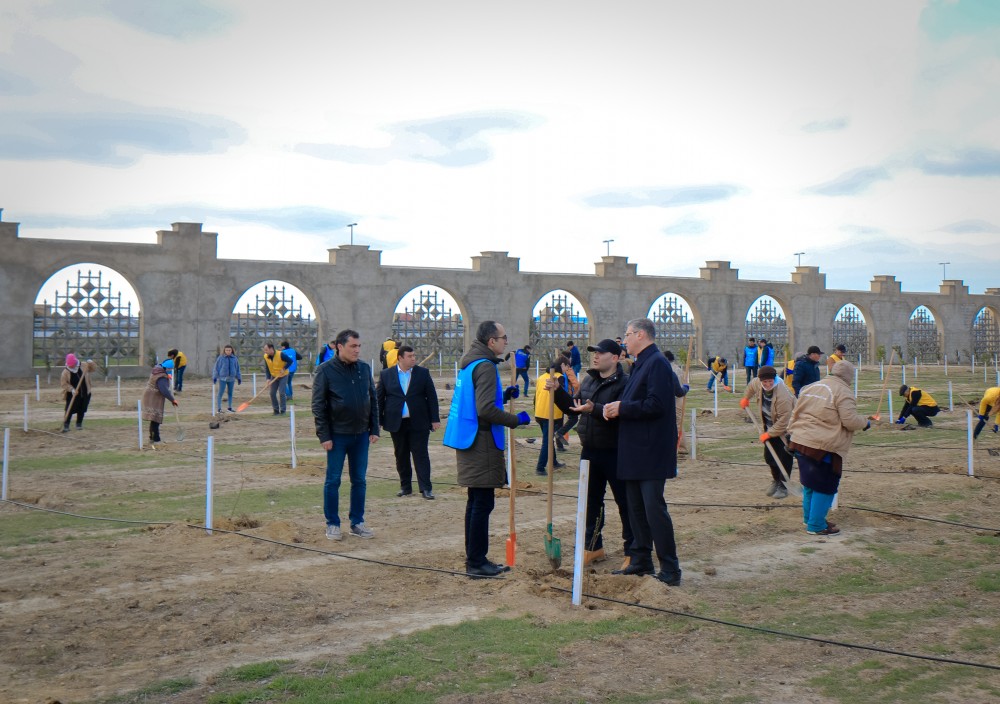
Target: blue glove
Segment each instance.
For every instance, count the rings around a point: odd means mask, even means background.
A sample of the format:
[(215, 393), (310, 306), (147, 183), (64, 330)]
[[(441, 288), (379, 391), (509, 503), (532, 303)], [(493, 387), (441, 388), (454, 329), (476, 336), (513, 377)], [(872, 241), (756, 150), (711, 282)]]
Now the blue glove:
[(900, 417), (895, 423), (900, 425), (905, 424), (906, 420), (907, 419)]
[(513, 399), (517, 399), (520, 393), (519, 391), (519, 387), (515, 385), (507, 387), (504, 392), (503, 398), (505, 403)]
[(870, 421), (866, 424), (865, 428), (861, 429), (864, 431), (866, 431), (871, 428), (871, 423)]
[(521, 425), (528, 425), (531, 421), (531, 417), (526, 411), (522, 411), (517, 414), (518, 424)]
[(981, 421), (985, 422), (988, 420), (987, 416), (982, 415), (978, 415), (978, 420)]
[(241, 385), (241, 379), (237, 379), (236, 381), (237, 385)]
[(1000, 425), (994, 424), (993, 428), (992, 429), (993, 432), (996, 433), (1000, 432)]
[(687, 384), (682, 384), (682, 388), (685, 394), (686, 395), (690, 390), (690, 386)]

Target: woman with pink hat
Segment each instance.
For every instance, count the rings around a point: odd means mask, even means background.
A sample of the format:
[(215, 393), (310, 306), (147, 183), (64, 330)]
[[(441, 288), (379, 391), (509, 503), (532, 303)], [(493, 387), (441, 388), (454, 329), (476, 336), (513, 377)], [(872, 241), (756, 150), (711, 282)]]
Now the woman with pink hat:
[(66, 355), (65, 367), (61, 374), (60, 381), (60, 386), (65, 395), (65, 412), (62, 432), (68, 432), (70, 428), (70, 418), (76, 413), (76, 430), (82, 429), (84, 416), (88, 408), (91, 397), (91, 385), (89, 373), (92, 369), (82, 367), (74, 352)]

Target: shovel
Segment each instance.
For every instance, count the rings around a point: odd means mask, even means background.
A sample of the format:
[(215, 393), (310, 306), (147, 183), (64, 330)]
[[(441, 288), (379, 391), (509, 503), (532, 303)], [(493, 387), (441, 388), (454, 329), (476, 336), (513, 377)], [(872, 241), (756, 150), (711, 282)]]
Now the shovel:
[(175, 416), (177, 429), (176, 432), (176, 438), (177, 442), (183, 442), (185, 438), (185, 431), (183, 426), (180, 421), (178, 407), (174, 405)]
[[(802, 489), (800, 484), (791, 478), (790, 471), (786, 483), (786, 487), (789, 493), (797, 497), (802, 497)], [(779, 459), (777, 454), (773, 447), (767, 442), (764, 443), (776, 464), (777, 467), (781, 468), (784, 466)], [(745, 410), (753, 422), (755, 429), (760, 436), (763, 432), (755, 415), (751, 412), (749, 406)]]
[[(516, 549), (515, 510), (516, 480), (515, 429), (510, 429), (509, 435), (510, 439), (508, 451), (510, 464), (509, 478), (509, 535), (506, 541), (506, 565), (515, 566)], [(510, 398), (509, 412), (513, 414), (515, 409), (514, 399)], [(516, 386), (516, 369), (512, 369), (512, 384)]]
[(237, 407), (236, 411), (237, 413), (242, 412), (247, 409), (250, 405), (266, 391), (271, 384), (277, 378), (272, 377), (256, 395), (248, 401), (241, 404)]
[(545, 552), (554, 570), (559, 568), (561, 564), (561, 540), (553, 537), (553, 515), (554, 479), (554, 392), (550, 392), (547, 416), (548, 416), (548, 451), (547, 460), (548, 482), (547, 521), (546, 532), (544, 538)]

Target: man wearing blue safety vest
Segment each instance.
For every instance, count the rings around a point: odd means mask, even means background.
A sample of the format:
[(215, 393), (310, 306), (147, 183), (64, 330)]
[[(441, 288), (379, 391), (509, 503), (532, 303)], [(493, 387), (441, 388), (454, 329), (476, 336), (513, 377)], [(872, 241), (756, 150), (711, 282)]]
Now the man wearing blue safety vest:
[(517, 385), (503, 389), (497, 368), (507, 344), (507, 336), (503, 326), (493, 321), (485, 321), (479, 325), (475, 341), (460, 362), (460, 372), (456, 383), (443, 444), (456, 450), (458, 484), (467, 488), (467, 503), (465, 517), (466, 570), (469, 577), (493, 577), (509, 571), (510, 567), (489, 561), (487, 556), (489, 545), (489, 518), (494, 506), (494, 489), (504, 486), (506, 478), (504, 427), (512, 428), (530, 423), (531, 417), (523, 411), (516, 415), (505, 412), (502, 407), (506, 401), (518, 395)]
[(286, 389), (286, 395), (288, 400), (293, 399), (293, 378), (297, 370), (297, 364), (302, 358), (301, 354), (291, 347), (288, 340), (284, 340), (281, 344), (283, 352), (291, 361), (288, 371)]

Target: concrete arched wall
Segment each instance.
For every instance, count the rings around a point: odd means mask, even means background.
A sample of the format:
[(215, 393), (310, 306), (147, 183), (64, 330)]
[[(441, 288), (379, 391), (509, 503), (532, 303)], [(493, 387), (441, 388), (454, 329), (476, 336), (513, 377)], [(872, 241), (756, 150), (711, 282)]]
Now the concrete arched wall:
[[(933, 310), (949, 354), (972, 348), (971, 321), (982, 306), (1000, 309), (1000, 289), (990, 288), (982, 295), (971, 295), (961, 281), (943, 281), (939, 293), (902, 293), (894, 276), (876, 275), (868, 292), (826, 290), (825, 277), (816, 267), (797, 267), (787, 282), (742, 281), (727, 261), (708, 261), (696, 277), (638, 276), (637, 266), (624, 257), (603, 256), (591, 275), (520, 272), (519, 260), (503, 252), (485, 252), (473, 257), (471, 269), (382, 266), (379, 252), (355, 244), (330, 250), (328, 263), (227, 260), (217, 259), (217, 234), (203, 232), (200, 224), (180, 223), (158, 233), (155, 245), (19, 238), (17, 223), (0, 223), (0, 327), (8, 358), (0, 373), (7, 377), (30, 377), (33, 306), (39, 288), (56, 270), (80, 262), (95, 262), (121, 273), (134, 287), (142, 305), (144, 348), (161, 352), (174, 346), (188, 353), (192, 374), (207, 374), (218, 346), (228, 340), (231, 313), (240, 295), (256, 283), (273, 278), (298, 287), (312, 302), (320, 328), (320, 339), (328, 339), (338, 330), (349, 326), (361, 332), (364, 357), (373, 357), (391, 325), (396, 302), (420, 284), (437, 286), (451, 294), (463, 316), (466, 345), (470, 344), (479, 321), (493, 319), (505, 324), (512, 346), (519, 346), (527, 340), (532, 308), (542, 295), (557, 288), (571, 292), (582, 304), (590, 322), (590, 342), (622, 334), (627, 320), (646, 316), (652, 303), (665, 291), (682, 296), (691, 308), (699, 333), (699, 350), (737, 350), (743, 345), (746, 310), (759, 295), (770, 295), (783, 306), (795, 354), (814, 343), (828, 350), (833, 345), (831, 320), (847, 301), (862, 310), (872, 331), (872, 347), (904, 345), (910, 312), (921, 303)], [(135, 375), (146, 375), (146, 368), (134, 368)]]

